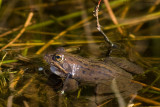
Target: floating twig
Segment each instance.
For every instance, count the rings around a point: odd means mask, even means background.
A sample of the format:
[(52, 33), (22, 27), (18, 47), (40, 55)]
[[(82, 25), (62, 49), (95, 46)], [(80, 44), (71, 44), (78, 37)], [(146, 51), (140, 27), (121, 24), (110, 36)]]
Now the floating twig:
[(106, 42), (109, 43), (110, 46), (108, 50), (107, 56), (109, 56), (111, 52), (111, 48), (115, 46), (114, 45), (109, 39), (106, 35), (101, 28), (101, 26), (99, 22), (99, 19), (98, 14), (99, 8), (101, 1), (102, 0), (99, 0), (98, 3), (98, 4), (95, 9), (94, 12), (94, 16), (96, 17), (97, 21), (97, 26), (98, 32), (99, 30), (104, 37)]

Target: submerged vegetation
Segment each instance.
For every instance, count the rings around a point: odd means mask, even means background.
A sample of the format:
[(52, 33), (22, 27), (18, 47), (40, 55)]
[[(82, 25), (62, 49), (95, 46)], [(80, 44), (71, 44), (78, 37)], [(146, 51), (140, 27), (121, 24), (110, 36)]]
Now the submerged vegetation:
[[(66, 96), (59, 95), (59, 90), (62, 85), (61, 79), (55, 75), (50, 74), (49, 68), (44, 59), (44, 54), (50, 51), (54, 51), (58, 47), (64, 47), (69, 51), (91, 59), (103, 59), (109, 49), (109, 44), (105, 42), (103, 35), (97, 30), (97, 20), (93, 13), (94, 9), (100, 0), (43, 0), (45, 1), (37, 0), (36, 1), (30, 0), (0, 0), (0, 97), (0, 107), (22, 107), (20, 106), (30, 107), (34, 106), (36, 107), (40, 106), (44, 107), (48, 106), (52, 107), (56, 106), (60, 107), (67, 106), (89, 106), (90, 102), (83, 99), (81, 91), (85, 90), (88, 91), (86, 87), (73, 94), (70, 94)], [(159, 94), (160, 96), (160, 53), (159, 49), (160, 45), (160, 0), (102, 0), (100, 5), (98, 14), (99, 16), (99, 21), (101, 28), (107, 36), (117, 47), (113, 48), (110, 56), (114, 56), (125, 57), (145, 68), (145, 73), (139, 76), (135, 76), (135, 78), (139, 84), (143, 85), (143, 89), (139, 93), (134, 102), (135, 106), (160, 105)], [(108, 106), (114, 106), (110, 104), (112, 101), (107, 102), (99, 106), (104, 106), (108, 104)]]

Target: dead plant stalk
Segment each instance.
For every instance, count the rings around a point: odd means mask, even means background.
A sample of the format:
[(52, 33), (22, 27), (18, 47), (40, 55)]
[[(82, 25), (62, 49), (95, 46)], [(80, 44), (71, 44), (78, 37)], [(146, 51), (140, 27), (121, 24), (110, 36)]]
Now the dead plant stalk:
[(26, 21), (23, 28), (21, 30), (15, 38), (10, 42), (6, 45), (0, 49), (0, 51), (4, 50), (5, 49), (11, 45), (19, 38), (20, 38), (21, 35), (25, 32), (26, 28), (30, 23), (31, 20), (33, 16), (33, 12), (30, 12)]

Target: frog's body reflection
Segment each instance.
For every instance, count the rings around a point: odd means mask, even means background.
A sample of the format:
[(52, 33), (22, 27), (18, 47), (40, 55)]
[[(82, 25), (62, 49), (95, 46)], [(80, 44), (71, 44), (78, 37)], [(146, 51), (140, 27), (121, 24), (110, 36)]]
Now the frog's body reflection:
[(69, 91), (70, 89), (75, 90), (79, 89), (78, 88), (78, 83), (85, 85), (95, 86), (96, 100), (99, 104), (105, 95), (106, 98), (114, 98), (114, 92), (112, 87), (111, 89), (112, 81), (114, 78), (116, 80), (116, 84), (120, 93), (125, 97), (127, 97), (131, 94), (135, 94), (136, 92), (142, 88), (142, 86), (138, 84), (131, 82), (133, 78), (131, 74), (132, 73), (136, 74), (140, 74), (143, 73), (143, 69), (140, 67), (125, 59), (119, 58), (110, 57), (106, 58), (106, 63), (98, 61), (94, 61), (84, 58), (65, 52), (64, 48), (60, 48), (55, 51), (55, 52), (51, 54), (47, 54), (44, 59), (50, 64), (50, 68), (52, 72), (61, 77), (68, 78), (64, 82), (64, 86), (63, 90), (65, 91)]

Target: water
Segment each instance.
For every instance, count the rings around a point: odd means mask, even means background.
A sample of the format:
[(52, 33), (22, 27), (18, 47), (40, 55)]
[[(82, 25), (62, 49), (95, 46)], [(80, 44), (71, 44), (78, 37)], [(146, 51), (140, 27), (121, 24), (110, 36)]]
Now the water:
[[(91, 1), (83, 0), (58, 0), (36, 1), (22, 1), (18, 2), (17, 0), (7, 1), (9, 0), (3, 0), (0, 9), (0, 49), (5, 46), (17, 36), (22, 29), (30, 12), (33, 10), (33, 16), (31, 20), (31, 24), (15, 41), (0, 52), (0, 58), (4, 62), (0, 64), (0, 106), (4, 107), (10, 104), (15, 107), (20, 107), (26, 105), (38, 107), (38, 106), (45, 107), (47, 106), (52, 107), (62, 107), (66, 106), (70, 107), (75, 106), (95, 106), (95, 102), (92, 101), (94, 93), (94, 87), (83, 87), (75, 92), (62, 95), (59, 94), (63, 84), (62, 80), (58, 76), (51, 74), (49, 67), (43, 59), (45, 54), (50, 51), (54, 51), (58, 47), (64, 47), (73, 53), (81, 55), (81, 56), (97, 60), (105, 58), (109, 48), (109, 44), (105, 42), (102, 34), (96, 29), (96, 19), (93, 15), (93, 11), (97, 4), (98, 0), (89, 0)], [(151, 0), (144, 1), (142, 0), (138, 1), (122, 0), (112, 0), (110, 4), (123, 32), (122, 34), (113, 23), (110, 16), (106, 10), (105, 4), (102, 2), (99, 10), (99, 21), (104, 32), (113, 43), (117, 45), (117, 48), (112, 50), (110, 56), (123, 56), (138, 64), (144, 68), (145, 72), (143, 75), (135, 76), (136, 81), (149, 85), (149, 87), (144, 86), (142, 90), (139, 91), (138, 95), (147, 99), (136, 98), (132, 103), (140, 103), (140, 106), (148, 106), (159, 105), (159, 98), (160, 90), (159, 92), (160, 52), (159, 50), (160, 44), (159, 8), (159, 2)], [(103, 106), (112, 107), (119, 106), (118, 100), (114, 99)], [(49, 42), (52, 43), (42, 51), (43, 46)], [(146, 101), (146, 99), (154, 100), (155, 102)], [(83, 20), (84, 24), (79, 22)], [(9, 33), (5, 34), (3, 33), (10, 31)], [(7, 100), (13, 96), (13, 99)], [(54, 41), (50, 41), (50, 40), (54, 39)], [(127, 101), (131, 99), (126, 99)]]

